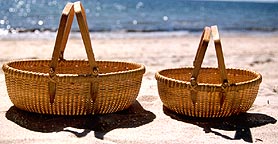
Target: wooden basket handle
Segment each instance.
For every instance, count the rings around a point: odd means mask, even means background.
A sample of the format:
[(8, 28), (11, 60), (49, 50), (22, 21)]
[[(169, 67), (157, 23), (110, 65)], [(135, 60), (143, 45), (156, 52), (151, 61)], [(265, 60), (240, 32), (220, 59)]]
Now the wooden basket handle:
[(221, 98), (220, 102), (221, 108), (223, 104), (226, 96), (225, 91), (225, 89), (228, 85), (229, 87), (227, 76), (223, 54), (222, 49), (221, 43), (217, 26), (212, 26), (210, 27), (205, 27), (202, 35), (201, 38), (198, 49), (196, 54), (195, 59), (193, 63), (194, 68), (193, 69), (190, 82), (192, 88), (191, 93), (191, 98), (194, 105), (196, 103), (197, 93), (197, 91), (193, 89), (198, 85), (197, 80), (205, 54), (210, 38), (210, 34), (212, 34), (214, 40), (215, 48), (217, 56), (218, 64), (218, 68), (220, 72), (222, 84), (221, 86), (223, 90), (220, 94)]
[[(96, 63), (92, 48), (90, 36), (88, 29), (87, 23), (86, 22), (86, 18), (84, 10), (80, 2), (75, 2), (74, 4), (72, 3), (68, 3), (64, 8), (62, 13), (55, 43), (54, 50), (52, 55), (52, 59), (51, 59), (49, 72), (50, 82), (48, 83), (49, 89), (50, 103), (54, 103), (55, 96), (56, 90), (56, 83), (54, 79), (55, 79), (56, 73), (56, 68), (58, 64), (59, 59), (64, 60), (63, 56), (66, 45), (70, 31), (72, 23), (74, 16), (74, 12), (76, 14), (83, 41), (86, 51), (90, 67), (91, 67), (92, 72), (93, 73), (89, 75), (97, 77), (99, 73), (99, 70)], [(95, 93), (93, 89), (91, 93)]]
[(50, 64), (50, 69), (49, 71), (50, 77), (54, 77), (55, 76), (55, 72), (59, 58), (61, 60), (65, 59), (63, 57), (63, 53), (67, 42), (71, 27), (74, 16), (73, 3), (67, 3), (62, 12), (61, 18), (60, 19), (60, 23), (59, 25), (55, 43), (51, 61)]
[(56, 75), (56, 73), (55, 73), (58, 61), (58, 59), (63, 60), (63, 52), (65, 48), (67, 41), (68, 37), (71, 27), (74, 16), (73, 3), (68, 3), (64, 8), (61, 16), (55, 43), (54, 50), (52, 56), (51, 63), (50, 61), (49, 76), (51, 81), (48, 84), (50, 100), (50, 103), (54, 103), (55, 96), (56, 92), (56, 84), (54, 80), (53, 79)]
[(191, 79), (191, 85), (197, 85), (197, 80), (205, 54), (209, 42), (210, 36), (211, 33), (214, 41), (215, 47), (218, 63), (218, 67), (220, 72), (222, 84), (222, 86), (227, 86), (228, 82), (224, 59), (222, 49), (221, 43), (217, 26), (215, 25), (216, 26), (206, 27), (205, 27), (202, 35), (201, 38), (198, 49), (196, 54), (195, 59), (193, 63), (194, 68), (193, 69)]
[(92, 70), (93, 70), (93, 75), (98, 75), (98, 71), (99, 71), (97, 64), (95, 60), (94, 54), (92, 48), (91, 42), (90, 35), (88, 28), (88, 24), (87, 23), (85, 11), (80, 1), (74, 3), (74, 9), (77, 19), (79, 27), (83, 41), (85, 47), (89, 62), (90, 65)]
[(219, 67), (221, 77), (222, 83), (223, 86), (227, 86), (228, 82), (227, 74), (225, 65), (223, 53), (222, 48), (221, 42), (217, 26), (215, 25), (213, 26), (211, 26), (212, 37), (213, 37), (216, 53), (218, 61), (218, 69)]
[(74, 4), (72, 3), (68, 3), (63, 10), (57, 35), (50, 65), (50, 77), (54, 77), (55, 75), (56, 68), (58, 63), (58, 60), (64, 60), (63, 55), (65, 47), (67, 42), (71, 27), (74, 16), (74, 10), (76, 14), (76, 15), (78, 19), (79, 29), (80, 29), (83, 41), (86, 51), (89, 63), (92, 70), (92, 75), (98, 75), (98, 69), (96, 61), (93, 53), (90, 36), (88, 29), (87, 23), (86, 22), (85, 13), (83, 7), (82, 7), (80, 2), (75, 2)]
[(197, 51), (193, 64), (193, 68), (194, 67), (192, 72), (191, 81), (191, 85), (197, 85), (197, 80), (201, 67), (207, 48), (210, 38), (210, 34), (211, 32), (210, 27), (205, 27), (202, 34)]

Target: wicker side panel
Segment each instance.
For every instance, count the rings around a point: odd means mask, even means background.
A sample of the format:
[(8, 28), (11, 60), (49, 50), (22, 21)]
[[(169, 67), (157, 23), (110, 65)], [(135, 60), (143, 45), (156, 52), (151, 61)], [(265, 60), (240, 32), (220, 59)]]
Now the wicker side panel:
[(190, 88), (184, 87), (185, 88), (177, 87), (172, 87), (162, 82), (158, 82), (158, 88), (160, 97), (165, 107), (169, 108), (169, 109), (178, 113), (190, 116), (201, 117), (217, 117), (217, 116), (220, 111), (220, 101), (219, 92), (215, 92), (213, 88), (208, 91), (199, 91), (197, 94), (196, 99), (196, 103), (193, 103)]
[(33, 75), (27, 75), (15, 73), (6, 73), (5, 75), (5, 79), (7, 87), (8, 94), (13, 104), (17, 107), (23, 110), (34, 112), (39, 111), (37, 112), (44, 113), (44, 110), (41, 110), (42, 107), (45, 107), (45, 103), (49, 102), (49, 97), (45, 97), (46, 93), (48, 96), (48, 86), (46, 81), (34, 81), (34, 77), (31, 76)]
[(167, 80), (159, 79), (157, 82), (158, 86), (158, 90), (160, 98), (164, 105), (171, 110), (181, 114), (197, 117), (224, 117), (238, 114), (242, 112), (246, 112), (253, 104), (258, 92), (260, 81), (257, 82), (245, 84), (239, 87), (227, 88), (225, 92), (217, 90), (216, 86), (204, 86), (201, 90), (197, 92), (196, 98), (195, 98), (197, 102), (193, 103), (191, 92), (192, 90), (189, 85), (185, 86), (184, 87), (178, 84), (172, 84)]
[(97, 78), (88, 76), (85, 75), (91, 72), (90, 71), (87, 61), (62, 61), (58, 64), (61, 66), (57, 70), (58, 74), (54, 79), (56, 82), (56, 87), (54, 103), (50, 103), (50, 100), (48, 88), (48, 83), (51, 81), (48, 74), (47, 75), (49, 60), (35, 60), (33, 61), (24, 61), (12, 62), (3, 66), (3, 69), (5, 73), (6, 84), (9, 96), (14, 105), (19, 108), (27, 111), (45, 114), (68, 115), (80, 115), (102, 113), (110, 113), (128, 108), (135, 100), (139, 92), (143, 75), (145, 71), (144, 66), (133, 63), (101, 61), (99, 63), (101, 73)]
[[(93, 85), (97, 85), (98, 89), (97, 96), (91, 96), (91, 83), (87, 81), (88, 82), (62, 82), (56, 83), (56, 89), (55, 100), (53, 104), (50, 103), (48, 88), (48, 84), (49, 80), (47, 77), (34, 77), (33, 75), (29, 75), (17, 73), (12, 72), (10, 73), (5, 73), (7, 89), (11, 100), (15, 106), (23, 110), (39, 113), (45, 114), (68, 115), (80, 115), (100, 113), (110, 113), (128, 108), (135, 100), (139, 92), (143, 75), (142, 72), (136, 72), (133, 74), (128, 74), (116, 75), (108, 77), (99, 77), (97, 82), (92, 82)], [(92, 100), (92, 97), (96, 97), (95, 101)]]
[(96, 99), (95, 108), (94, 112), (97, 113), (109, 113), (126, 109), (127, 108), (132, 104), (133, 104), (137, 97), (141, 86), (142, 76), (142, 74), (140, 75), (133, 74), (133, 75), (126, 76), (124, 75), (121, 77), (115, 75), (114, 78), (110, 77), (109, 79), (102, 79), (99, 83), (99, 88), (98, 95)]
[(15, 78), (9, 75), (6, 75), (6, 83), (9, 96), (14, 105), (19, 108), (27, 111), (45, 114), (69, 115), (79, 115), (86, 114), (86, 109), (87, 103), (91, 103), (89, 97), (90, 97), (89, 93), (90, 87), (89, 83), (57, 83), (56, 91), (55, 100), (53, 104), (50, 103), (48, 88), (48, 81), (36, 81), (30, 77), (31, 78)]

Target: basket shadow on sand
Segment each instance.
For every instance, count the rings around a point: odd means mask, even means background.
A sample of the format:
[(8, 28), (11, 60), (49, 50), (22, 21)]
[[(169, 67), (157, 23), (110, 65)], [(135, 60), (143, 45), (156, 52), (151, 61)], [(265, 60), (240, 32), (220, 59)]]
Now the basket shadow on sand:
[[(129, 108), (123, 111), (118, 112), (109, 114), (96, 115), (78, 116), (67, 116), (49, 115), (45, 115), (23, 111), (13, 106), (7, 111), (6, 116), (7, 119), (25, 128), (33, 131), (49, 133), (47, 132), (58, 132), (63, 131), (70, 132), (74, 134), (78, 137), (84, 137), (93, 130), (96, 138), (103, 139), (104, 135), (110, 131), (114, 129), (121, 128), (132, 128), (136, 127), (152, 122), (156, 117), (152, 112), (144, 110), (142, 106), (140, 105), (138, 101), (135, 101)], [(85, 130), (81, 133), (73, 130), (66, 129), (67, 127), (71, 127)]]
[[(169, 116), (173, 119), (187, 123), (188, 123), (199, 126), (200, 127), (206, 132), (204, 133), (213, 133), (218, 136), (220, 136), (226, 139), (233, 140), (237, 140), (242, 139), (247, 142), (253, 142), (252, 136), (250, 128), (258, 127), (263, 126), (269, 124), (274, 124), (278, 121), (276, 119), (270, 116), (264, 114), (254, 113), (242, 113), (236, 116), (233, 116), (221, 118), (203, 118), (191, 117), (175, 113), (164, 106), (163, 105), (163, 110), (165, 114)], [(216, 131), (213, 131), (212, 128), (221, 130), (230, 131), (236, 131), (235, 134), (234, 138), (222, 134)], [(263, 140), (257, 139), (255, 140), (257, 141), (261, 141)]]

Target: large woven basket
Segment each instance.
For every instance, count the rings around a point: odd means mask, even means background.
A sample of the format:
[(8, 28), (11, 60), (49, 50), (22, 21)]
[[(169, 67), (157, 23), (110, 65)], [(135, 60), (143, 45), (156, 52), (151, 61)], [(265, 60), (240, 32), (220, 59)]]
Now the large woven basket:
[[(171, 69), (167, 69), (157, 72), (155, 76), (157, 80), (159, 94), (164, 106), (169, 109), (177, 113), (189, 116), (198, 117), (224, 117), (238, 114), (242, 112), (246, 112), (252, 105), (256, 97), (262, 78), (260, 74), (253, 71), (241, 69), (226, 69), (225, 67), (221, 44), (217, 28), (217, 26), (205, 27), (194, 62), (193, 67)], [(218, 62), (218, 68), (211, 68), (207, 67), (201, 68), (201, 66), (210, 37), (211, 32), (214, 39)]]
[[(76, 115), (97, 114), (110, 113), (126, 109), (135, 101), (141, 85), (142, 77), (145, 71), (144, 65), (128, 62), (106, 61), (95, 61), (92, 49), (84, 10), (80, 2), (67, 4), (63, 11), (53, 53), (52, 60), (30, 60), (9, 62), (3, 65), (3, 70), (5, 74), (6, 85), (9, 96), (13, 104), (20, 109), (32, 112), (45, 114), (68, 115)], [(78, 22), (87, 54), (89, 60), (63, 60), (63, 53), (67, 40), (74, 15), (74, 10), (77, 17)]]

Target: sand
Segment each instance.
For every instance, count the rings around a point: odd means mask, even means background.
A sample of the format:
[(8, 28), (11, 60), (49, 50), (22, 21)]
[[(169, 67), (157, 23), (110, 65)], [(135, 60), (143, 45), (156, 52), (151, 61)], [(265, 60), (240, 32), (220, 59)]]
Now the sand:
[[(229, 143), (241, 143), (245, 142), (264, 143), (277, 143), (278, 131), (278, 126), (276, 122), (278, 115), (278, 35), (241, 35), (222, 35), (222, 42), (226, 65), (226, 67), (239, 68), (244, 68), (254, 70), (262, 74), (263, 78), (258, 95), (252, 107), (247, 113), (234, 117), (214, 120), (208, 119), (196, 119), (177, 115), (164, 108), (158, 94), (156, 82), (154, 75), (158, 70), (188, 66), (192, 66), (192, 64), (199, 41), (199, 36), (167, 36), (158, 38), (153, 37), (106, 38), (92, 39), (94, 52), (97, 60), (117, 60), (130, 61), (143, 64), (147, 67), (143, 79), (141, 89), (136, 102), (128, 110), (112, 114), (94, 116), (76, 117), (47, 116), (25, 112), (14, 107), (9, 98), (7, 93), (3, 71), (0, 71), (0, 128), (0, 143), (117, 143)], [(27, 59), (48, 59), (51, 57), (54, 44), (54, 39), (48, 39), (30, 40), (0, 40), (0, 65), (12, 60)], [(65, 54), (65, 59), (85, 59), (86, 55), (80, 38), (71, 38), (68, 43)], [(204, 66), (217, 66), (215, 53), (212, 40), (205, 56)]]

